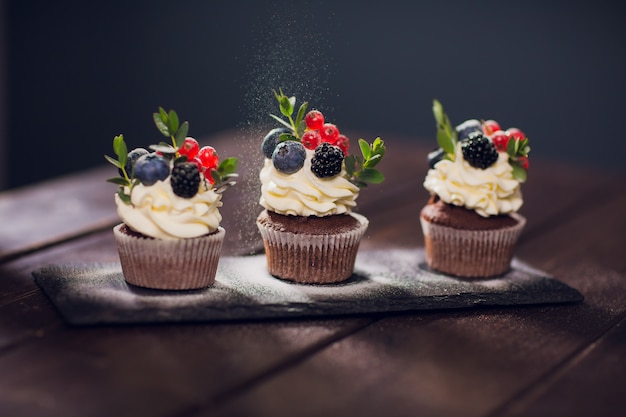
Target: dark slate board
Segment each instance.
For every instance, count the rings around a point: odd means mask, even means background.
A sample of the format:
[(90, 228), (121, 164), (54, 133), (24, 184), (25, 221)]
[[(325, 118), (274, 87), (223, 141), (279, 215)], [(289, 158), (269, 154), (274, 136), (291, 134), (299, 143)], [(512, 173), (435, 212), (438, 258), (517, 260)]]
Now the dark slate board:
[(579, 302), (584, 298), (578, 291), (544, 273), (514, 259), (512, 271), (501, 277), (483, 280), (466, 280), (451, 277), (427, 270), (423, 263), (424, 256), (422, 248), (372, 251), (361, 251), (357, 259), (354, 275), (345, 283), (326, 285), (311, 285), (295, 284), (277, 279), (267, 273), (264, 254), (245, 257), (221, 257), (215, 285), (206, 289), (180, 292), (144, 289), (128, 285), (124, 280), (119, 264), (63, 265), (47, 265), (33, 272), (34, 278), (68, 323), (75, 325), (217, 321), (299, 317), (332, 316), (400, 311), (465, 308), (479, 306), (497, 306)]

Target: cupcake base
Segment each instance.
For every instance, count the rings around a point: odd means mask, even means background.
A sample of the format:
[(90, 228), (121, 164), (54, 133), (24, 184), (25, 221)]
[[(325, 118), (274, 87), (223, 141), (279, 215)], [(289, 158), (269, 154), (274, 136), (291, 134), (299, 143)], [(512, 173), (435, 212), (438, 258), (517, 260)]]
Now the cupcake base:
[(225, 231), (222, 227), (210, 234), (195, 238), (172, 240), (164, 240), (147, 237), (131, 231), (126, 225), (122, 223), (113, 228), (114, 235), (125, 280), (130, 284), (146, 288), (170, 290), (185, 290), (205, 288), (214, 283)]
[[(368, 221), (364, 216), (354, 213), (339, 216), (343, 218), (312, 218), (284, 216), (264, 210), (257, 219), (257, 225), (263, 239), (267, 262), (268, 272), (275, 277), (300, 283), (315, 284), (337, 283), (346, 280), (352, 275), (360, 241), (368, 227)], [(342, 224), (338, 226), (336, 220), (340, 220)], [(294, 227), (288, 228), (291, 222)]]
[(526, 222), (524, 217), (516, 213), (508, 215), (514, 220), (513, 225), (493, 229), (473, 230), (450, 227), (433, 222), (422, 215), (420, 219), (425, 241), (425, 256), (427, 265), (432, 269), (447, 274), (465, 278), (488, 278), (498, 276), (507, 272), (510, 268), (516, 242)]

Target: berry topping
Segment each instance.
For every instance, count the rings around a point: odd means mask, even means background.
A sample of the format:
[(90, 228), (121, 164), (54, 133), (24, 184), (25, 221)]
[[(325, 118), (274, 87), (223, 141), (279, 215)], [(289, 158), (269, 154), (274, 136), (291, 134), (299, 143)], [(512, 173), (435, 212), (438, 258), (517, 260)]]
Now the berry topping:
[(524, 170), (527, 170), (529, 166), (529, 160), (527, 156), (519, 156), (517, 160)]
[(322, 139), (319, 131), (315, 130), (310, 130), (303, 133), (301, 140), (304, 147), (308, 149), (313, 150), (321, 143)]
[(506, 152), (507, 147), (510, 136), (505, 132), (501, 130), (497, 130), (490, 135), (490, 139), (496, 148), (499, 152)]
[(262, 143), (262, 151), (266, 158), (271, 159), (273, 154), (274, 150), (280, 141), (280, 135), (284, 133), (288, 133), (291, 131), (285, 127), (280, 127), (271, 130), (265, 137)]
[(296, 141), (288, 140), (289, 141), (282, 142), (277, 145), (272, 156), (272, 161), (275, 168), (279, 171), (286, 174), (292, 174), (298, 171), (303, 167), (306, 156), (306, 152), (302, 143)]
[(329, 123), (325, 123), (320, 130), (320, 134), (323, 142), (334, 143), (337, 139), (339, 135), (339, 131), (336, 125)]
[[(133, 168), (136, 161), (141, 156), (149, 154), (149, 151), (143, 148), (136, 148), (128, 153), (127, 160), (125, 167), (126, 173), (130, 176), (132, 176)], [(121, 176), (123, 176), (122, 169), (117, 169)]]
[(186, 156), (188, 161), (193, 160), (198, 154), (200, 148), (198, 142), (194, 138), (190, 137), (186, 137), (178, 151), (181, 156)]
[(458, 141), (462, 141), (467, 140), (472, 133), (478, 132), (482, 133), (483, 131), (482, 124), (479, 120), (475, 119), (469, 119), (457, 126), (456, 125), (456, 129)]
[(472, 166), (476, 168), (485, 169), (494, 164), (498, 158), (498, 153), (495, 147), (491, 141), (481, 133), (474, 133), (465, 141), (461, 145), (462, 153), (465, 160)]
[(526, 137), (525, 135), (520, 129), (516, 128), (510, 128), (506, 130), (506, 132), (510, 137), (515, 139), (516, 140), (522, 140)]
[(144, 185), (152, 185), (159, 180), (164, 180), (170, 175), (170, 164), (167, 159), (154, 153), (140, 156), (136, 161), (134, 165), (134, 177), (138, 179)]
[(209, 171), (218, 168), (219, 159), (218, 155), (214, 148), (210, 146), (203, 146), (199, 151), (197, 156), (199, 160), (200, 160), (205, 171)]
[(311, 170), (318, 178), (329, 178), (335, 176), (341, 172), (344, 155), (343, 151), (338, 147), (325, 142), (324, 142), (315, 149), (314, 155), (311, 160)]
[(499, 123), (494, 120), (488, 120), (483, 122), (483, 130), (485, 135), (489, 136), (495, 132), (501, 130)]
[(333, 144), (341, 149), (344, 155), (344, 156), (348, 154), (349, 146), (349, 140), (345, 135), (341, 134), (340, 133), (337, 139)]
[(307, 113), (305, 117), (305, 121), (307, 128), (313, 130), (317, 130), (322, 128), (324, 123), (324, 118), (323, 114), (319, 111), (315, 110), (312, 110)]
[(441, 148), (436, 148), (438, 149), (434, 150), (428, 154), (428, 160), (429, 168), (434, 168), (435, 164), (440, 161), (442, 160), (445, 155), (445, 151)]
[(197, 194), (200, 183), (200, 176), (198, 166), (191, 162), (184, 162), (173, 165), (170, 180), (174, 194), (183, 198), (191, 198)]

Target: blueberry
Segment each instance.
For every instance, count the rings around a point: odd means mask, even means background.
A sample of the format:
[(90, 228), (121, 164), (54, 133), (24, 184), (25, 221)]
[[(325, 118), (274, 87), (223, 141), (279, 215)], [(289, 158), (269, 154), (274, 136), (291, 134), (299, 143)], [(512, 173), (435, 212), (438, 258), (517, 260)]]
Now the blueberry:
[(280, 141), (279, 136), (284, 133), (289, 133), (291, 132), (288, 128), (284, 127), (280, 127), (271, 130), (264, 138), (262, 144), (262, 151), (266, 158), (271, 159), (273, 154), (274, 150)]
[(435, 164), (441, 160), (442, 160), (445, 154), (444, 150), (441, 148), (439, 148), (434, 150), (428, 154), (428, 162), (430, 169), (434, 168)]
[(470, 134), (476, 132), (483, 133), (482, 126), (480, 121), (476, 119), (471, 119), (465, 121), (456, 127), (458, 137), (457, 138), (459, 142), (464, 141), (468, 139)]
[(300, 142), (289, 140), (280, 143), (276, 146), (272, 155), (273, 166), (279, 171), (286, 174), (292, 174), (298, 171), (303, 167), (306, 156), (306, 152), (304, 147)]
[(135, 178), (139, 179), (142, 184), (147, 186), (152, 185), (159, 180), (164, 180), (170, 175), (170, 165), (168, 160), (154, 153), (140, 156), (136, 161), (134, 165), (134, 174)]
[[(129, 152), (127, 157), (127, 161), (125, 167), (126, 173), (130, 176), (132, 176), (134, 164), (138, 158), (149, 153), (146, 149), (142, 148), (136, 148)], [(120, 168), (119, 172), (120, 176), (124, 176)]]

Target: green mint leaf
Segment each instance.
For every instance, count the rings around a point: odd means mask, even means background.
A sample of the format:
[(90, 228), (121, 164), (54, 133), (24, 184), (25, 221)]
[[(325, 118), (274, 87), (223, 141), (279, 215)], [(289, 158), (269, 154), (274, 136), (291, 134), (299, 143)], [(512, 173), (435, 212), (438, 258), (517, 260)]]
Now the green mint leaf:
[(358, 178), (360, 180), (367, 183), (378, 184), (383, 182), (385, 178), (383, 174), (379, 171), (375, 169), (371, 168), (365, 168), (359, 173)]
[(186, 120), (178, 129), (176, 132), (175, 137), (176, 143), (181, 144), (182, 144), (184, 140), (188, 135), (189, 128), (189, 124)]
[(121, 200), (126, 204), (131, 204), (131, 200), (130, 195), (125, 194), (124, 189), (124, 187), (119, 187), (117, 193)]
[(347, 156), (344, 160), (346, 172), (349, 178), (354, 176), (354, 174), (356, 170), (356, 159), (354, 156), (350, 155), (351, 156)]
[(113, 140), (113, 148), (114, 152), (118, 157), (122, 154), (127, 154), (126, 143), (125, 145), (124, 139), (122, 134), (115, 136)]
[(283, 95), (282, 95), (279, 100), (279, 105), (281, 113), (286, 116), (289, 117), (293, 114), (295, 101), (295, 97), (289, 98)]
[(370, 158), (365, 161), (363, 165), (364, 168), (374, 168), (381, 160), (382, 159), (382, 155), (378, 154), (376, 155), (374, 155)]
[(210, 172), (211, 177), (213, 180), (214, 184), (220, 184), (221, 182), (221, 177), (218, 171), (214, 169), (213, 168)]
[(107, 155), (104, 155), (105, 159), (110, 163), (117, 168), (121, 169), (122, 167), (119, 162), (119, 161)]
[[(294, 122), (295, 125), (299, 128), (299, 127), (301, 123), (304, 119), (308, 106), (308, 102), (303, 102), (300, 106)], [(295, 97), (294, 99), (294, 107), (295, 105)]]
[(358, 142), (360, 149), (364, 159), (365, 160), (369, 159), (371, 155), (371, 149), (369, 144), (363, 139), (359, 139)]
[(114, 177), (106, 180), (106, 181), (117, 185), (124, 186), (130, 186), (130, 185), (129, 181), (124, 178), (120, 177)]
[(287, 133), (283, 133), (279, 135), (279, 142), (290, 141), (288, 140), (294, 141), (298, 141), (298, 138), (295, 136), (291, 134)]
[[(160, 108), (161, 113), (153, 113), (153, 119), (156, 126), (160, 133), (167, 137), (170, 137), (170, 132), (167, 124), (167, 113), (164, 117), (164, 109)], [(165, 117), (165, 122), (162, 118)]]
[(179, 125), (179, 119), (177, 114), (174, 110), (170, 110), (169, 114), (168, 115), (168, 119), (167, 124), (170, 135), (174, 135), (174, 133), (178, 131)]
[(221, 177), (230, 176), (236, 172), (238, 164), (238, 158), (234, 157), (224, 159), (219, 165), (218, 168), (218, 172)]
[(293, 127), (287, 122), (281, 118), (275, 115), (271, 114), (270, 115), (270, 116), (283, 125), (293, 131)]
[(522, 183), (526, 181), (527, 177), (527, 174), (525, 169), (517, 163), (515, 161), (511, 164), (513, 168), (512, 174), (514, 178), (515, 179)]
[(438, 100), (434, 99), (433, 102), (433, 114), (435, 118), (437, 126), (437, 140), (438, 144), (446, 153), (454, 155), (456, 146), (457, 138), (456, 131), (452, 125), (441, 104)]

